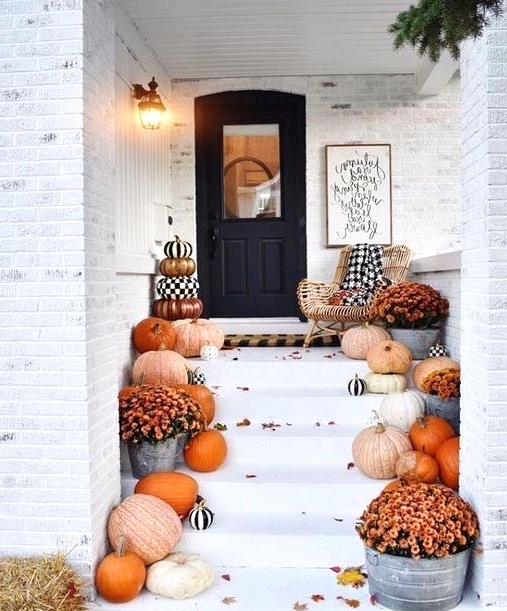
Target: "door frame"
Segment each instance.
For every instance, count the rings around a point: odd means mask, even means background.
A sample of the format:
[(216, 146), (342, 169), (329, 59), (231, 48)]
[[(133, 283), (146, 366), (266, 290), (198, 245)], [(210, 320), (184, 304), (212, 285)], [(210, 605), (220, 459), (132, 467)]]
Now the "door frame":
[[(296, 162), (302, 177), (300, 193), (289, 204), (294, 207), (298, 220), (296, 234), (291, 239), (296, 239), (298, 256), (295, 262), (297, 276), (302, 279), (306, 277), (307, 261), (306, 220), (306, 116), (305, 112), (306, 100), (302, 95), (270, 90), (239, 90), (237, 91), (224, 91), (197, 97), (194, 102), (195, 127), (196, 229), (196, 254), (200, 289), (199, 294), (203, 304), (203, 317), (209, 317), (210, 281), (209, 237), (208, 232), (211, 212), (214, 208), (208, 196), (207, 182), (209, 174), (209, 161), (200, 136), (206, 129), (204, 114), (216, 111), (222, 115), (227, 107), (233, 108), (236, 115), (238, 107), (252, 108), (260, 102), (268, 107), (274, 105), (281, 107), (287, 105), (296, 110), (297, 122), (295, 129), (299, 135), (298, 140), (299, 145), (290, 153), (296, 155)], [(214, 176), (214, 180), (221, 182), (222, 178)], [(294, 288), (294, 298), (296, 301), (296, 292)], [(286, 316), (293, 317), (292, 313)]]

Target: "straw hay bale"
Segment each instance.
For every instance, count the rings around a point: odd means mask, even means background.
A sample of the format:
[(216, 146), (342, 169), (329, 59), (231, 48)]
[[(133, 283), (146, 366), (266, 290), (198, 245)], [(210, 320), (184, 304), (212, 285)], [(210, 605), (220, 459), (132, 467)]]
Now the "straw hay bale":
[(68, 563), (64, 554), (59, 552), (51, 555), (21, 558), (0, 558), (0, 611), (84, 611), (86, 607), (83, 593), (84, 583), (77, 573)]

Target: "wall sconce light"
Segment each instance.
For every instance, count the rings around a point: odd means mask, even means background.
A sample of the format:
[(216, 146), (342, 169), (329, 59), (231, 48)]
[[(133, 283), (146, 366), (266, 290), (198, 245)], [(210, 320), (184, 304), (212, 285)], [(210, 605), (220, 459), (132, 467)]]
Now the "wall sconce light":
[(149, 90), (146, 90), (141, 84), (133, 84), (134, 92), (134, 98), (140, 101), (138, 105), (141, 124), (143, 128), (152, 130), (159, 129), (162, 122), (162, 118), (165, 108), (160, 97), (156, 92), (158, 85), (154, 78), (148, 83)]

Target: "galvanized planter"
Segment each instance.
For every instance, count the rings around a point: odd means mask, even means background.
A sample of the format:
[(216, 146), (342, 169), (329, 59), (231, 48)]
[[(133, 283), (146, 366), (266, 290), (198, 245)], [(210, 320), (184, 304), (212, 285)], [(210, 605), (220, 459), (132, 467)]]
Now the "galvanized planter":
[(153, 472), (168, 471), (174, 471), (178, 455), (181, 451), (180, 439), (175, 439), (170, 439), (153, 444), (148, 442), (132, 443), (128, 444), (129, 457), (133, 476), (138, 479)]
[(460, 434), (460, 398), (452, 397), (448, 399), (442, 399), (434, 395), (427, 395), (425, 403), (426, 407), (426, 414), (438, 416), (448, 420), (452, 425), (457, 436)]
[(470, 549), (448, 557), (439, 559), (414, 559), (382, 554), (366, 546), (365, 552), (370, 594), (375, 597), (377, 603), (391, 609), (402, 611), (445, 611), (453, 608), (458, 605), (462, 598), (470, 555)]
[(403, 343), (410, 351), (414, 360), (422, 360), (428, 357), (428, 353), (431, 346), (435, 344), (439, 338), (440, 328), (419, 329), (389, 328), (388, 330), (393, 340)]

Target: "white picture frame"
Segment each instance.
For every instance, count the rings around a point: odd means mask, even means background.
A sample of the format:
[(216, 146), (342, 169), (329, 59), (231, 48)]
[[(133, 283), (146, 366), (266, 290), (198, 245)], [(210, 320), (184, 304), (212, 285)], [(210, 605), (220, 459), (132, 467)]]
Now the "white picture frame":
[(391, 144), (371, 144), (341, 145), (326, 145), (326, 201), (327, 215), (326, 232), (327, 248), (360, 243), (390, 245), (392, 240)]

